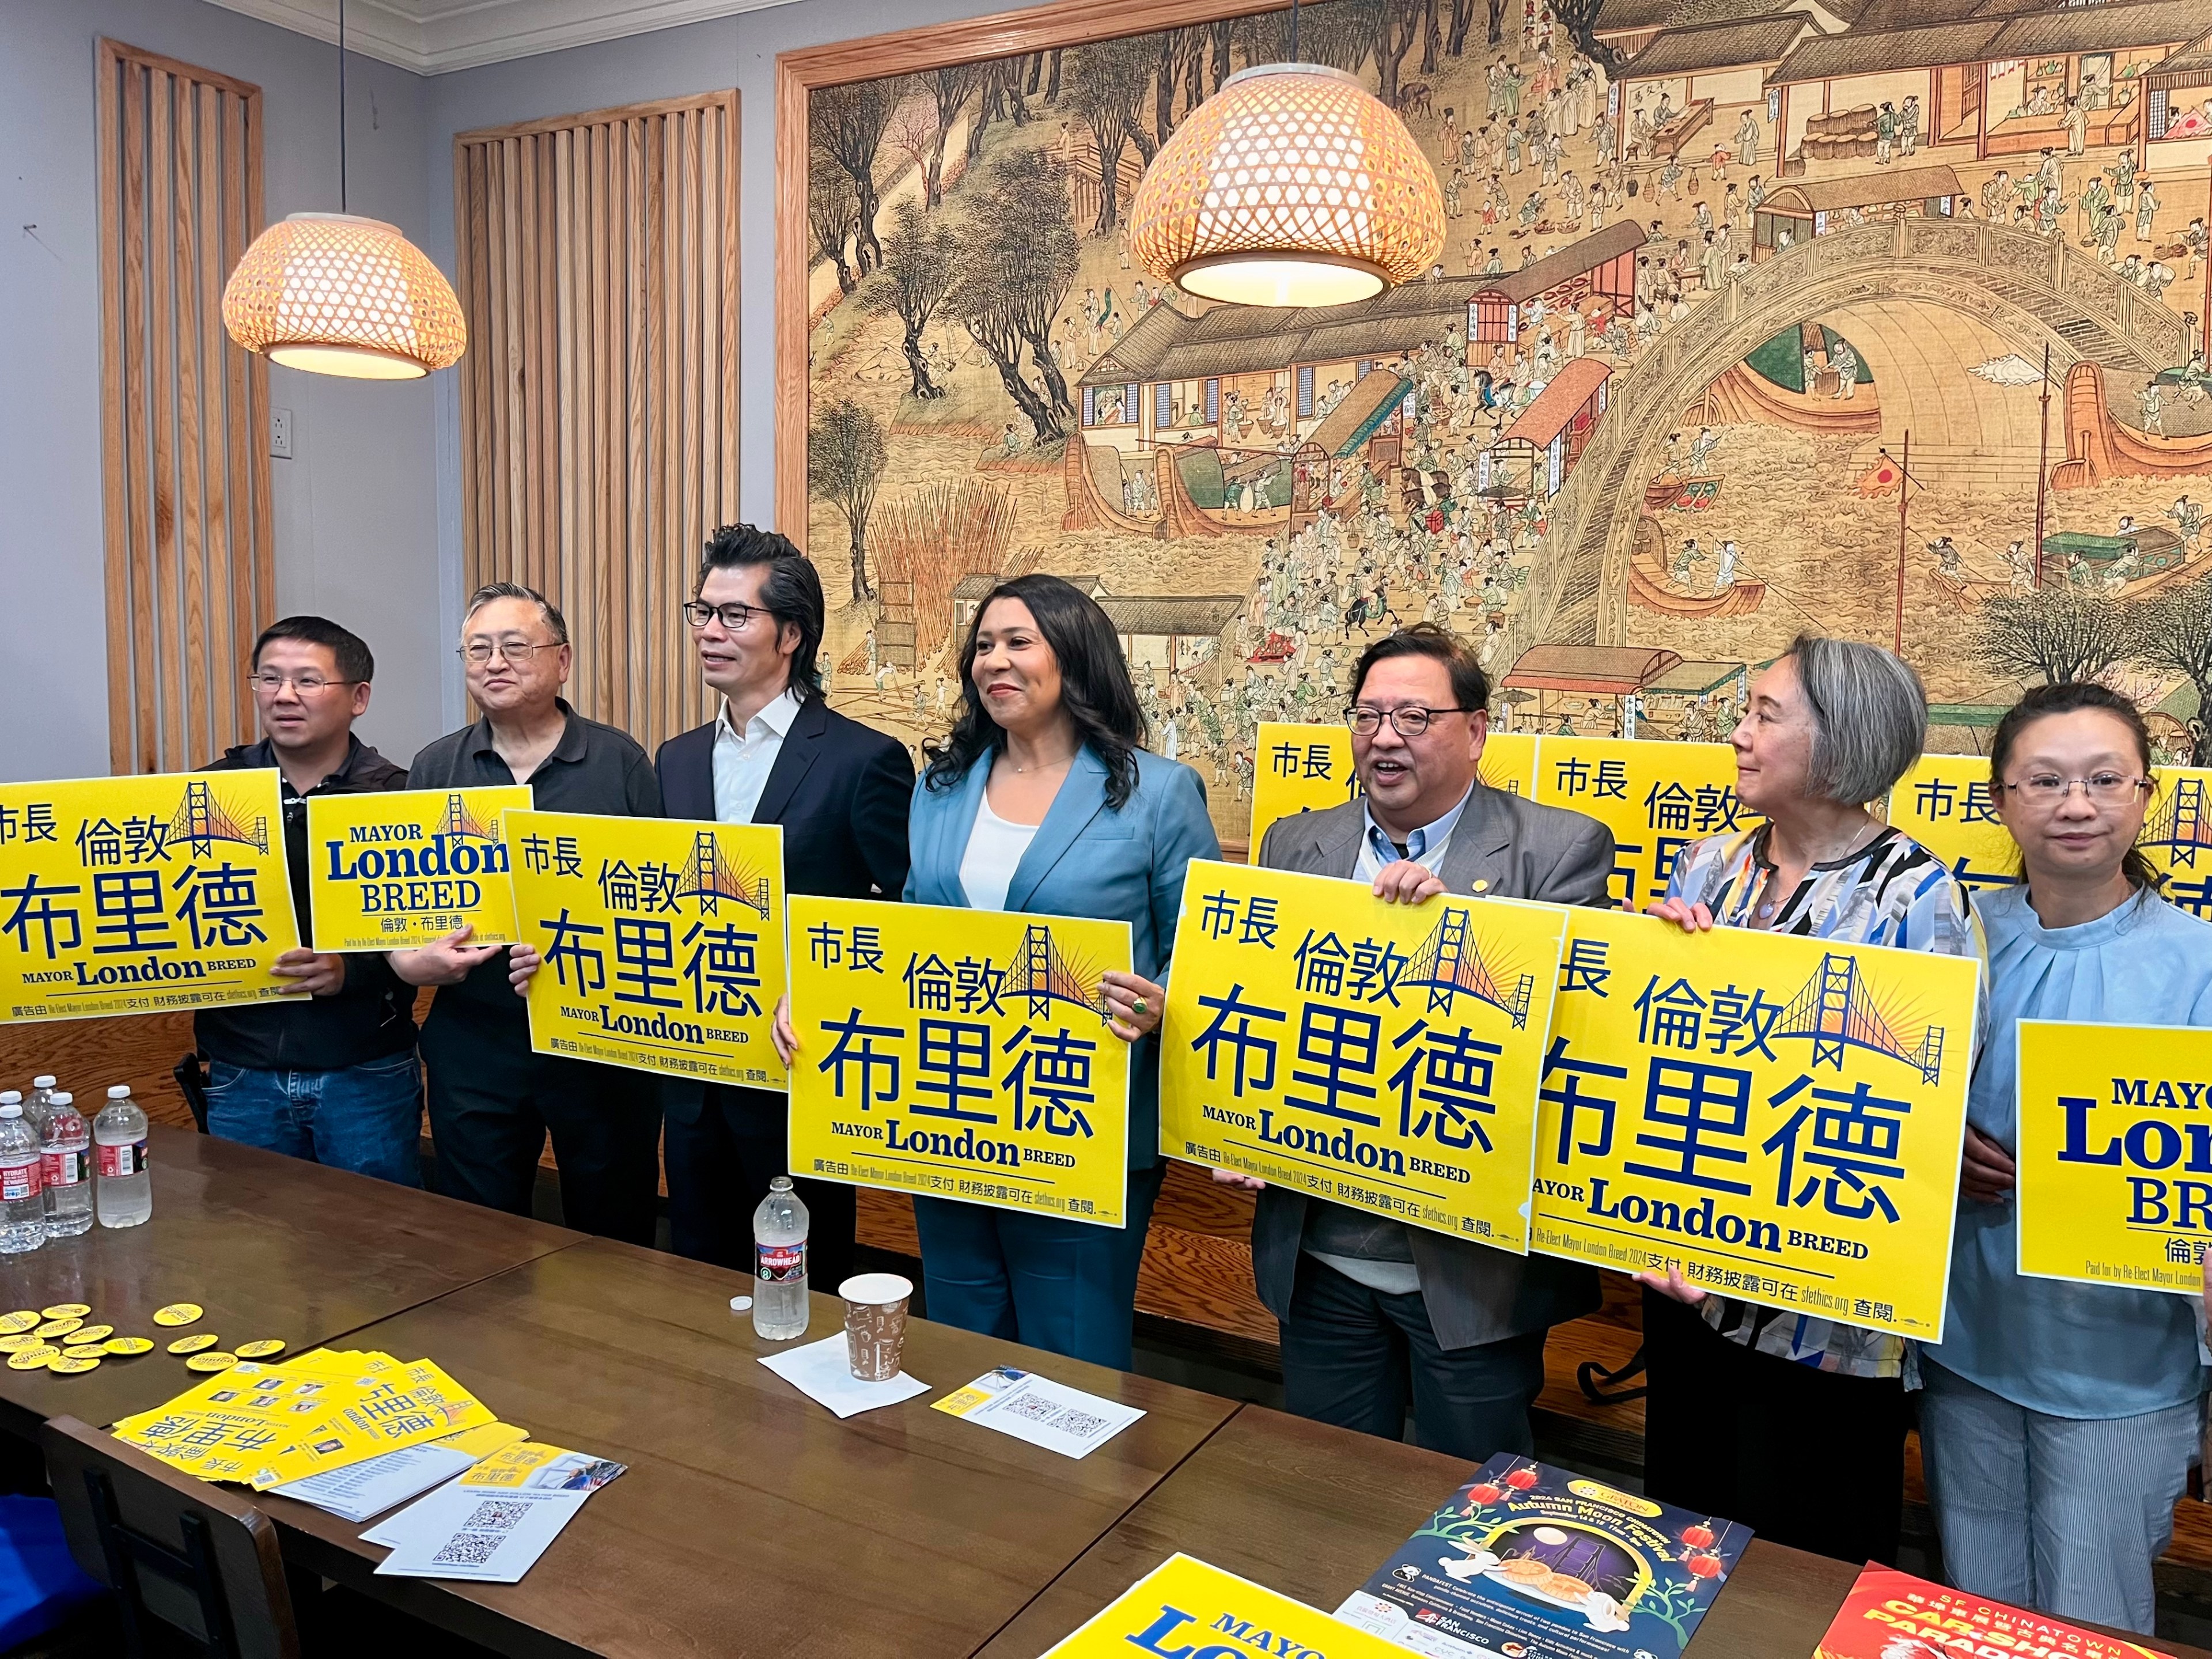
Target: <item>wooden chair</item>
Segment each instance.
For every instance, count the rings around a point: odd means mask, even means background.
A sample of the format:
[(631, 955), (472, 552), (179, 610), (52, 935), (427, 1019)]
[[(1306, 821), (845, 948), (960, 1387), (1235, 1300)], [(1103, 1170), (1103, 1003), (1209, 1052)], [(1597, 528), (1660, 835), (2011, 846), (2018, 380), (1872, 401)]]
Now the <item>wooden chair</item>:
[(263, 1513), (234, 1495), (184, 1474), (70, 1416), (46, 1423), (40, 1437), (71, 1553), (82, 1568), (114, 1589), (131, 1653), (146, 1654), (149, 1620), (175, 1628), (211, 1659), (299, 1659), (301, 1646), (276, 1527)]

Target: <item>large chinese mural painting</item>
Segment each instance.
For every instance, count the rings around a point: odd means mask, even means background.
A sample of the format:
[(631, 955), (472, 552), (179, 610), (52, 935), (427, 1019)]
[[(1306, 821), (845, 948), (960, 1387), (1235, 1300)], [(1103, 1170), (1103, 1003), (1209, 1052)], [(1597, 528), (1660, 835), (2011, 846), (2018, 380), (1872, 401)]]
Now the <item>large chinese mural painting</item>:
[(2189, 0), (2057, 8), (2026, 0), (1326, 0), (1304, 9), (1301, 56), (1350, 70), (1401, 112), (1438, 171), (1449, 236), (1435, 271), (1370, 301), (1315, 311), (1212, 306), (1132, 262), (1127, 218), (1141, 171), (1182, 118), (1238, 68), (1287, 56), (1287, 20), (1273, 12), (815, 89), (809, 100), (807, 538), (834, 599), (825, 666), (838, 704), (918, 744), (951, 713), (960, 631), (994, 580), (1036, 568), (1068, 575), (1098, 597), (1121, 635), (1160, 749), (1206, 774), (1224, 836), (1241, 837), (1261, 720), (1336, 718), (1345, 668), (1376, 631), (1425, 617), (1478, 642), (1510, 730), (1700, 739), (1726, 735), (1751, 672), (1804, 630), (1897, 645), (1928, 682), (1936, 749), (1972, 753), (2023, 682), (2099, 674), (2141, 699), (2168, 759), (2195, 757), (2212, 681), (2212, 386), (2202, 350), (2212, 106), (2212, 11)]

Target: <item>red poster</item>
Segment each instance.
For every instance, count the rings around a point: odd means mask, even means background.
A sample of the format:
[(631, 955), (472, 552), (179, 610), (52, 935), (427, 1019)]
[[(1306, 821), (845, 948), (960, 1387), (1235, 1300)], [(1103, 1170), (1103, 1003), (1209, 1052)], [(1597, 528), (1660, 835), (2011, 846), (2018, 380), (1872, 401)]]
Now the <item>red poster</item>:
[(1893, 1569), (1869, 1565), (1865, 1568), (1819, 1644), (1815, 1659), (2166, 1659), (2159, 1650), (1924, 1581)]

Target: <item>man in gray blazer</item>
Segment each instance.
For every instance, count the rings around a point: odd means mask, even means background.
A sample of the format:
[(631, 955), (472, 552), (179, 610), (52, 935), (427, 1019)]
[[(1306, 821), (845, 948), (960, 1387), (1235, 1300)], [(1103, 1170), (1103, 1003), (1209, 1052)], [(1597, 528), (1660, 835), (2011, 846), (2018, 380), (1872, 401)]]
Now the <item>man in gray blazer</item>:
[[(1478, 1462), (1501, 1450), (1532, 1451), (1528, 1409), (1544, 1383), (1543, 1350), (1547, 1328), (1595, 1310), (1601, 1300), (1595, 1270), (1551, 1259), (1515, 1255), (1218, 1171), (1216, 1179), (1261, 1188), (1252, 1234), (1258, 1294), (1281, 1322), (1285, 1406), (1300, 1415), (1394, 1439), (1401, 1437), (1409, 1394), (1421, 1443)], [(1423, 623), (1370, 644), (1351, 672), (1354, 763), (1365, 795), (1335, 807), (1277, 821), (1262, 838), (1256, 865), (1366, 882), (1386, 901), (1420, 904), (1448, 891), (1607, 907), (1615, 844), (1606, 826), (1579, 813), (1534, 804), (1476, 781), (1486, 732), (1488, 682), (1474, 653), (1450, 633)]]

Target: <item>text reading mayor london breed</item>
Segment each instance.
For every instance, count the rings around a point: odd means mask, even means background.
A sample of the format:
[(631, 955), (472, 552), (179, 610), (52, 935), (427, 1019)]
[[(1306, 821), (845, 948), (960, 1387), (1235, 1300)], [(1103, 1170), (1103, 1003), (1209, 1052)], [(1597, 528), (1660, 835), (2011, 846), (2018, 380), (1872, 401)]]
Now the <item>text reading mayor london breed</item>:
[[(496, 841), (478, 846), (460, 836), (425, 831), (420, 823), (349, 825), (345, 842), (326, 842), (326, 880), (358, 884), (360, 908), (366, 914), (390, 913), (397, 915), (472, 909), (483, 902), (482, 877), (509, 874), (508, 848)], [(369, 844), (391, 842), (416, 843), (394, 846)]]

